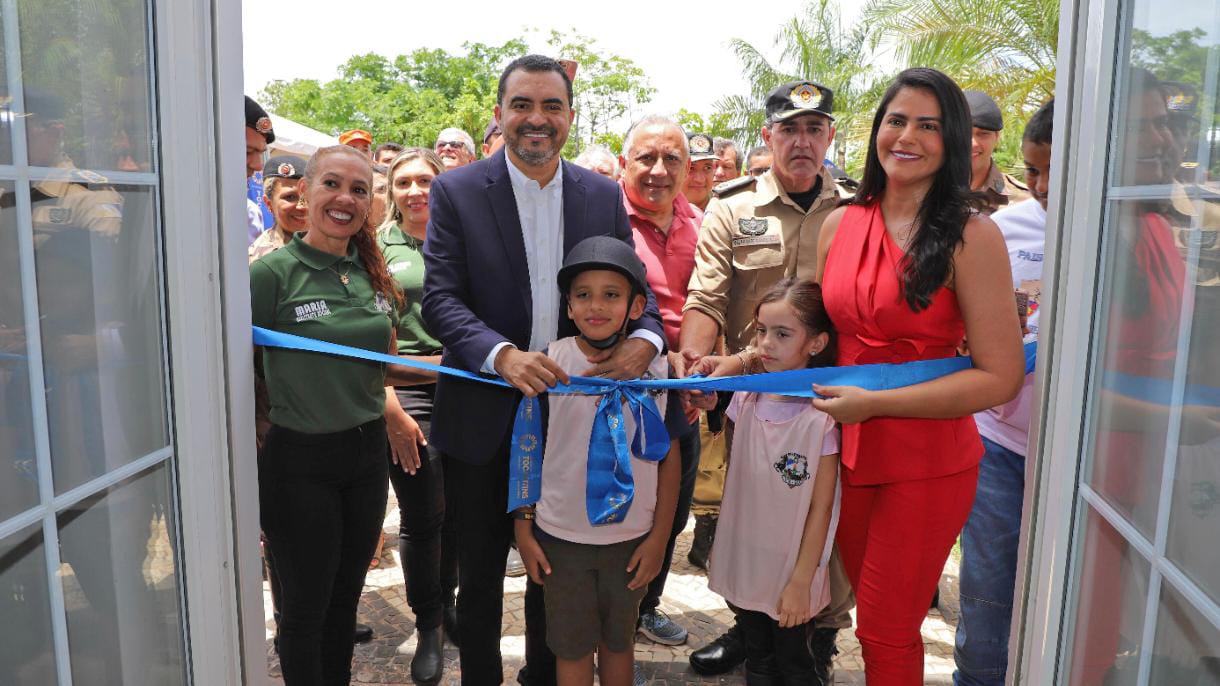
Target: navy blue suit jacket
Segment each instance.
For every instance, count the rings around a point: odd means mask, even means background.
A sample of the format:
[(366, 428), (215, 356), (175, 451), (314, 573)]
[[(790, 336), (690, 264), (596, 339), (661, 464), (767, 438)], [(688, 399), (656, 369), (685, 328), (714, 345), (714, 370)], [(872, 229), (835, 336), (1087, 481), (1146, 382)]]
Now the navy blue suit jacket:
[[(528, 350), (532, 318), (531, 287), (520, 220), (503, 149), (489, 158), (437, 176), (430, 190), (430, 218), (423, 253), (426, 267), (422, 312), (427, 328), (444, 345), (443, 365), (477, 372), (496, 343), (507, 340), (522, 350)], [(476, 465), (501, 457), (497, 452), (509, 430), (521, 394), (517, 391), (445, 376), (438, 380), (429, 441), (442, 453)], [(632, 244), (632, 235), (618, 184), (591, 171), (563, 161), (563, 255), (588, 236), (612, 235)], [(632, 330), (643, 327), (664, 338), (660, 315), (650, 290), (645, 314), (629, 326)], [(578, 334), (562, 303), (557, 338)], [(560, 300), (558, 288), (552, 296)]]

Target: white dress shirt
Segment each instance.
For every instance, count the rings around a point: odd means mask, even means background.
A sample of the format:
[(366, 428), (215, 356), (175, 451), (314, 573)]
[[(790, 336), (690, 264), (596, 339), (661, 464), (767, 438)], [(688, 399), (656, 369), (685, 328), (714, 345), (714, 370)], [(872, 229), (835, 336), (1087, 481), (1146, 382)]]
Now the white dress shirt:
[[(557, 339), (560, 310), (560, 301), (556, 277), (562, 265), (564, 241), (563, 194), (563, 172), (562, 163), (545, 187), (525, 175), (506, 153), (505, 158), (520, 220), (531, 289), (532, 318), (529, 351), (543, 351)], [(513, 344), (504, 340), (492, 348), (481, 369), (484, 373), (495, 374), (494, 362), (501, 349)], [(637, 330), (630, 336), (646, 338), (659, 351), (663, 348), (660, 338), (651, 331)]]

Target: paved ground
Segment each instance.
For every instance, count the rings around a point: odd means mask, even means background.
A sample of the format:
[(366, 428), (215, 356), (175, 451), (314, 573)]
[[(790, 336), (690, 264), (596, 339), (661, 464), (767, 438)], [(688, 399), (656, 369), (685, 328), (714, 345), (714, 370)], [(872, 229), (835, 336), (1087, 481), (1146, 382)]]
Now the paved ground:
[[(687, 645), (673, 647), (657, 645), (640, 636), (636, 646), (636, 658), (651, 683), (663, 686), (674, 684), (745, 684), (741, 669), (721, 677), (702, 677), (689, 670), (688, 655), (726, 630), (732, 617), (722, 598), (708, 591), (704, 572), (685, 561), (693, 530), (693, 520), (679, 539), (661, 608), (691, 632)], [(379, 568), (369, 572), (358, 618), (375, 629), (375, 640), (356, 647), (353, 684), (410, 684), (409, 665), (415, 643), (413, 617), (406, 602), (402, 571), (394, 543), (398, 525), (397, 509), (391, 502), (385, 523), (387, 541)], [(951, 557), (941, 580), (941, 608), (930, 612), (922, 627), (925, 646), (925, 684), (951, 684), (953, 637), (957, 614), (957, 562)], [(524, 577), (505, 579), (505, 623), (501, 645), (504, 658), (506, 683), (515, 684), (515, 672), (521, 667), (524, 652), (523, 619)], [(836, 662), (836, 684), (864, 684), (860, 648), (852, 630), (840, 632)], [(268, 666), (270, 676), (279, 677), (279, 667), (271, 643), (273, 628), (269, 593), (264, 583), (267, 626)], [(458, 650), (446, 641), (446, 672), (443, 685), (459, 685)]]

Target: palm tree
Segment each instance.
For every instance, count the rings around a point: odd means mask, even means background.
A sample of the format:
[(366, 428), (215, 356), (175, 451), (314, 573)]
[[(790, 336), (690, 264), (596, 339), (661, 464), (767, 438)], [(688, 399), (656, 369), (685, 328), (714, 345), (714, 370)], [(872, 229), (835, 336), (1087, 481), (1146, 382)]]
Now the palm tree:
[[(1060, 0), (872, 0), (863, 13), (860, 24), (870, 26), (870, 41), (874, 49), (880, 46), (893, 50), (894, 57), (907, 66), (924, 66), (939, 69), (954, 78), (963, 89), (979, 89), (992, 95), (1004, 111), (1006, 122), (1024, 122), (1035, 108), (1054, 94)], [(1000, 147), (1010, 153), (1019, 146), (1020, 126), (1008, 126)]]
[(868, 35), (860, 27), (844, 27), (836, 0), (810, 0), (801, 13), (784, 22), (776, 36), (773, 45), (781, 49), (778, 63), (772, 64), (757, 47), (741, 39), (734, 39), (731, 45), (751, 86), (750, 94), (727, 96), (716, 103), (717, 112), (727, 116), (736, 140), (747, 147), (758, 144), (764, 117), (763, 104), (768, 93), (784, 81), (807, 79), (825, 85), (834, 91), (834, 105), (837, 129), (836, 163), (843, 168), (850, 152), (855, 153), (859, 145), (850, 135), (859, 116), (868, 117), (871, 112), (861, 110), (861, 98), (876, 87), (877, 74), (870, 65)]

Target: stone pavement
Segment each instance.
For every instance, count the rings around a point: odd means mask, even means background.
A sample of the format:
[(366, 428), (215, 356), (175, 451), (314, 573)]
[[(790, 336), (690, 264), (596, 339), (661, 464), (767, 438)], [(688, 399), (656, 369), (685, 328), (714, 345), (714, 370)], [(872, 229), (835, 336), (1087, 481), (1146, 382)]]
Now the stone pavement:
[[(744, 675), (741, 669), (720, 677), (702, 677), (688, 669), (689, 652), (703, 646), (728, 628), (732, 615), (721, 598), (708, 590), (705, 573), (685, 560), (693, 533), (693, 517), (678, 541), (661, 608), (691, 633), (686, 645), (672, 647), (655, 644), (640, 636), (636, 645), (636, 658), (649, 682), (661, 686), (680, 684), (744, 684)], [(415, 644), (413, 617), (407, 604), (397, 546), (398, 515), (392, 490), (385, 523), (386, 543), (379, 567), (368, 574), (358, 619), (374, 628), (375, 640), (355, 647), (352, 683), (361, 686), (375, 684), (410, 684), (409, 667)], [(957, 561), (951, 557), (942, 576), (940, 610), (930, 611), (922, 626), (925, 649), (925, 684), (952, 684), (954, 631), (957, 617)], [(525, 577), (505, 579), (505, 613), (501, 649), (504, 657), (505, 684), (515, 684), (515, 674), (522, 665), (524, 652), (523, 611)], [(859, 645), (852, 630), (839, 632), (835, 684), (865, 684)], [(274, 631), (269, 590), (264, 582), (268, 668), (273, 683), (280, 684), (278, 663), (271, 644)], [(459, 685), (458, 649), (445, 642), (446, 673), (442, 685)]]

